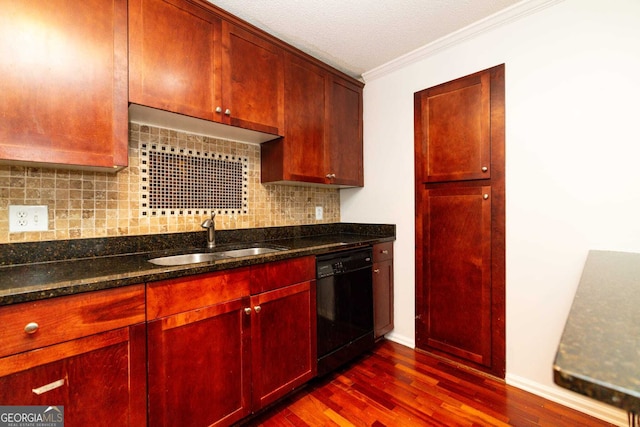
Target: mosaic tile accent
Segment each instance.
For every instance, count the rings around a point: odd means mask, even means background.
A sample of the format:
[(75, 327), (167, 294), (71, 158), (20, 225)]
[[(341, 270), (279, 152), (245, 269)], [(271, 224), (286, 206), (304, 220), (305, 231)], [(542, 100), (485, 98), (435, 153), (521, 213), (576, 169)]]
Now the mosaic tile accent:
[(191, 215), (196, 210), (205, 210), (201, 213), (208, 214), (207, 210), (215, 210), (217, 214), (247, 214), (248, 186), (248, 159), (229, 155), (197, 151), (158, 144), (142, 143), (140, 147), (141, 210), (142, 215)]
[[(216, 216), (216, 229), (227, 230), (263, 227), (332, 223), (340, 221), (340, 194), (338, 189), (260, 183), (260, 146), (211, 138), (173, 130), (129, 123), (129, 166), (118, 173), (108, 173), (0, 165), (0, 244), (5, 243), (141, 235), (180, 232), (202, 231), (200, 225), (209, 215), (200, 210), (180, 215), (143, 215), (141, 204), (141, 160), (140, 153), (142, 144), (157, 144), (197, 151), (247, 158), (247, 212), (224, 211)], [(49, 213), (49, 231), (9, 233), (8, 206), (13, 205), (47, 205)], [(324, 220), (315, 220), (315, 206), (323, 206)]]

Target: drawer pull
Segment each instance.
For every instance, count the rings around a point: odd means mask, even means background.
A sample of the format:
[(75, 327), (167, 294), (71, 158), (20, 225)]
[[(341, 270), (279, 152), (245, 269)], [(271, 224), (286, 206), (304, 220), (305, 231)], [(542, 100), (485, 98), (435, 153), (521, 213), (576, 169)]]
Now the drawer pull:
[(64, 386), (65, 382), (65, 379), (61, 379), (56, 381), (55, 381), (46, 385), (33, 389), (32, 390), (33, 393), (37, 395), (41, 395), (45, 393), (60, 387)]
[(381, 272), (380, 271), (379, 269), (374, 269), (373, 272), (377, 274)]
[(386, 255), (387, 254), (390, 252), (387, 250), (382, 250), (381, 253)]
[(24, 332), (28, 334), (32, 334), (36, 332), (37, 331), (39, 327), (38, 323), (34, 322), (29, 322), (24, 328)]

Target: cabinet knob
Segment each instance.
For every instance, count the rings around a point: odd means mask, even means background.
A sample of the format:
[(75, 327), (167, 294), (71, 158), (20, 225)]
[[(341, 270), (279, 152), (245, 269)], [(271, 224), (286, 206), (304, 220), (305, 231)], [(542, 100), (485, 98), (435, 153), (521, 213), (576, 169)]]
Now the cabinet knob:
[(39, 326), (39, 324), (35, 322), (29, 322), (24, 328), (24, 332), (28, 334), (33, 334), (38, 330)]
[(261, 306), (257, 305), (259, 306), (255, 306), (254, 309), (256, 313), (259, 313), (261, 310)]
[(331, 179), (335, 179), (336, 176), (335, 173), (331, 173), (329, 174), (328, 175), (327, 173), (326, 178)]
[(488, 171), (488, 167), (484, 166), (481, 168), (482, 172), (486, 172)]
[(381, 253), (386, 255), (387, 254), (390, 252), (387, 250), (382, 250)]
[(244, 311), (246, 315), (250, 315), (252, 310), (250, 310), (252, 309), (248, 307), (244, 309)]
[(231, 113), (230, 109), (226, 109), (224, 113), (225, 115), (230, 116), (231, 114)]
[(373, 272), (374, 273), (378, 274), (380, 271), (379, 269), (374, 269)]
[(222, 108), (219, 106), (217, 107), (216, 107), (215, 111), (216, 113), (220, 113), (222, 112)]
[(483, 197), (484, 200), (486, 200), (490, 197), (489, 196), (488, 194), (484, 194)]

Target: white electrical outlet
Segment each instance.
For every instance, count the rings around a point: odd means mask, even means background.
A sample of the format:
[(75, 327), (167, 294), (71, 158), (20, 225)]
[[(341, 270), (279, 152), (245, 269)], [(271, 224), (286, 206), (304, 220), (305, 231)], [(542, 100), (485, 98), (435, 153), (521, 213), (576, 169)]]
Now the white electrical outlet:
[(323, 218), (323, 207), (321, 206), (316, 206), (315, 211), (316, 220), (322, 220)]
[(48, 231), (48, 206), (30, 205), (9, 205), (9, 232), (11, 233), (33, 231)]

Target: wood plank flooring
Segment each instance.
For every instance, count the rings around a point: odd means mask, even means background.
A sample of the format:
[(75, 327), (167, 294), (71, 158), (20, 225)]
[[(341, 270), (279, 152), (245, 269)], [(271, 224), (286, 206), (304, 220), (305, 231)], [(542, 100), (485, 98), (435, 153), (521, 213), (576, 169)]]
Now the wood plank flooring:
[(465, 369), (461, 369), (440, 360), (389, 341), (383, 341), (368, 355), (335, 373), (314, 381), (305, 388), (244, 425), (271, 427), (344, 426), (401, 427), (420, 426), (537, 426), (569, 427), (582, 426), (606, 426), (610, 424), (513, 387), (491, 378)]

